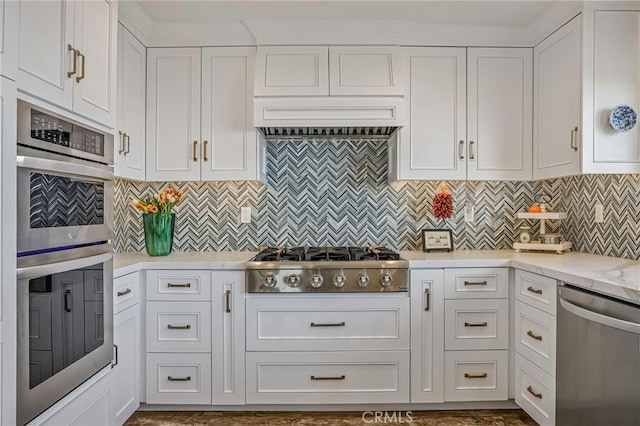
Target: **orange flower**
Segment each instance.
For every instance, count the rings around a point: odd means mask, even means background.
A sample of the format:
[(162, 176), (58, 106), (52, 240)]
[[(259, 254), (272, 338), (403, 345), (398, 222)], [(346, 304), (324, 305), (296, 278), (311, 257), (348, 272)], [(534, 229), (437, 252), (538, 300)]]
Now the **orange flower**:
[(166, 193), (169, 194), (173, 194), (174, 192), (174, 190), (173, 189), (169, 187), (169, 188), (166, 189)]
[(158, 207), (157, 207), (153, 205), (149, 205), (148, 207), (148, 211), (152, 213), (157, 213), (158, 211)]
[(179, 198), (183, 195), (184, 192), (181, 190), (179, 190), (176, 195), (177, 195), (178, 199)]
[(163, 204), (167, 201), (167, 197), (163, 190), (163, 192), (160, 194), (159, 203), (161, 204)]

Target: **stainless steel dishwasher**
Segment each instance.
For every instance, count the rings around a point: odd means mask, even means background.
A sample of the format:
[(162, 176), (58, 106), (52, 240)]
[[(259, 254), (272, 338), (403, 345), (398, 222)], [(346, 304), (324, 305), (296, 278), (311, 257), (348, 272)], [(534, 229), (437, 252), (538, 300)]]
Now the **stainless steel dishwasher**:
[(558, 286), (557, 332), (556, 425), (640, 425), (640, 306), (614, 299), (566, 284)]

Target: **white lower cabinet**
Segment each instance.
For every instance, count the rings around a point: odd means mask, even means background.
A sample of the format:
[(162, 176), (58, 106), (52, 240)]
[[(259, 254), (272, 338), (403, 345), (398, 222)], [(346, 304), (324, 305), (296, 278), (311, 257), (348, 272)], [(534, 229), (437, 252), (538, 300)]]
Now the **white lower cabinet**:
[(211, 352), (211, 302), (147, 302), (147, 352)]
[(444, 270), (411, 270), (411, 277), (411, 399), (411, 403), (436, 402), (444, 402), (443, 384), (444, 376), (444, 326)]
[(517, 404), (541, 425), (555, 425), (555, 404), (556, 344), (556, 307), (557, 283), (555, 279), (524, 271), (516, 270), (515, 295), (515, 367), (515, 400)]
[(535, 365), (523, 356), (517, 353), (515, 359), (515, 390), (516, 388), (515, 402), (535, 420), (539, 424), (542, 426), (555, 424), (555, 378)]
[(211, 354), (177, 353), (148, 353), (146, 359), (146, 399), (148, 404), (211, 404), (212, 400), (211, 395)]
[(409, 403), (409, 351), (341, 351), (334, 352), (247, 352), (247, 379), (252, 378), (247, 383), (247, 403), (262, 404), (278, 404), (307, 403), (311, 404), (384, 403)]
[(111, 367), (106, 368), (74, 390), (60, 401), (30, 422), (30, 426), (40, 425), (47, 426), (112, 426), (112, 407), (113, 391), (111, 387), (111, 376), (107, 369)]
[(112, 407), (113, 418), (111, 424), (122, 425), (136, 410), (140, 404), (140, 317), (137, 304), (119, 313), (114, 316), (114, 344), (116, 348), (116, 358), (111, 373)]
[(483, 299), (477, 300), (466, 299), (462, 300), (445, 300), (445, 350), (452, 350), (506, 349), (508, 345), (509, 317), (508, 310), (508, 299)]
[(508, 396), (508, 350), (498, 350), (494, 351), (446, 351), (444, 367), (445, 373), (445, 401), (483, 401), (506, 400)]

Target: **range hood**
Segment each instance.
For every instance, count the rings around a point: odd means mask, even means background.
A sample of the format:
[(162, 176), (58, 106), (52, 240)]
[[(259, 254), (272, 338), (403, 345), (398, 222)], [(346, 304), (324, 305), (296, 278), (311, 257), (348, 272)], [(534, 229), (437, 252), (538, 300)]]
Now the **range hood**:
[(290, 138), (324, 137), (329, 138), (382, 138), (387, 139), (404, 125), (404, 99), (397, 97), (361, 97), (254, 97), (254, 125), (267, 140)]
[(263, 135), (266, 140), (299, 139), (381, 139), (386, 140), (393, 136), (400, 127), (395, 126), (393, 127), (258, 127), (257, 130)]

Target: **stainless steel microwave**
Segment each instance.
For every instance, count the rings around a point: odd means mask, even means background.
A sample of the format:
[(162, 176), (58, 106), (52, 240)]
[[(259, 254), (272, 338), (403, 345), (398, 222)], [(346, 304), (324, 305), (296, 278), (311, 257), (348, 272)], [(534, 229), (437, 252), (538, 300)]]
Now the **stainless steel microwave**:
[(19, 102), (18, 111), (17, 186), (17, 249), (19, 257), (109, 241), (113, 238), (113, 168), (111, 164), (113, 156), (113, 135), (89, 128), (25, 102)]

